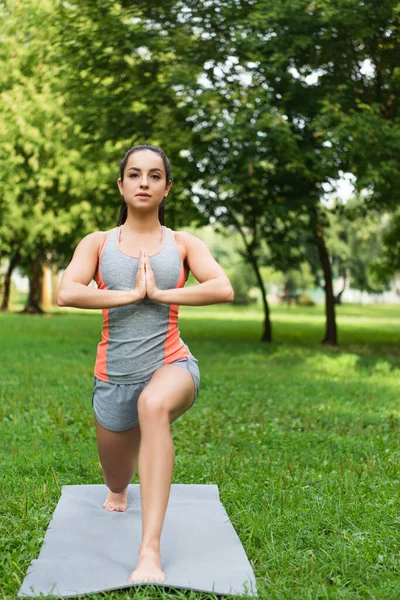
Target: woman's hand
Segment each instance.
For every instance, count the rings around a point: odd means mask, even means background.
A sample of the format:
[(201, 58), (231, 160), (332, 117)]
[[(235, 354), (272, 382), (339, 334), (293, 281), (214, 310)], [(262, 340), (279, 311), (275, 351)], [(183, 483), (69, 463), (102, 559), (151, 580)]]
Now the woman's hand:
[(134, 292), (135, 292), (135, 302), (139, 302), (146, 297), (146, 253), (145, 249), (141, 249), (140, 253), (138, 269), (136, 277)]
[(132, 291), (134, 298), (134, 303), (139, 302), (147, 297), (156, 301), (159, 290), (157, 287), (154, 275), (146, 249), (142, 248), (140, 252), (139, 262), (137, 274), (136, 276), (135, 287)]
[(144, 250), (145, 270), (146, 287), (147, 297), (152, 300), (157, 301), (157, 296), (159, 292), (151, 265), (150, 260), (147, 253), (147, 250)]

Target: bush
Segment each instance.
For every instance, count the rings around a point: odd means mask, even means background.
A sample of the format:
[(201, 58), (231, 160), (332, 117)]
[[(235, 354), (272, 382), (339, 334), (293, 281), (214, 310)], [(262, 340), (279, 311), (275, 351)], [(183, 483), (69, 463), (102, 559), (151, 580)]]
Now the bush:
[(305, 292), (303, 292), (298, 296), (297, 300), (297, 304), (301, 306), (315, 306), (315, 302), (314, 302), (309, 294)]
[(247, 305), (256, 302), (256, 298), (250, 297), (250, 291), (257, 283), (251, 266), (242, 263), (233, 268), (228, 270), (227, 274), (234, 290), (234, 299), (233, 304), (240, 305)]

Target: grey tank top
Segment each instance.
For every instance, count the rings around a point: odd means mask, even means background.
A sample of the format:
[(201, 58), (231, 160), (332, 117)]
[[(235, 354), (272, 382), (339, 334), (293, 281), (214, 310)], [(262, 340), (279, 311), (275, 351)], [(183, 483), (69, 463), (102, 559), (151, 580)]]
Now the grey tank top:
[[(178, 324), (178, 305), (158, 303), (146, 298), (137, 303), (103, 310), (103, 324), (102, 339), (98, 346), (94, 373), (98, 379), (112, 383), (139, 383), (148, 380), (158, 367), (191, 355), (189, 348), (181, 339)], [(99, 289), (124, 290), (134, 289), (139, 260), (122, 252), (119, 247), (120, 227), (108, 231), (99, 258), (95, 279)], [(187, 278), (182, 259), (175, 241), (173, 231), (163, 225), (161, 244), (159, 250), (149, 257), (158, 289), (183, 288)]]

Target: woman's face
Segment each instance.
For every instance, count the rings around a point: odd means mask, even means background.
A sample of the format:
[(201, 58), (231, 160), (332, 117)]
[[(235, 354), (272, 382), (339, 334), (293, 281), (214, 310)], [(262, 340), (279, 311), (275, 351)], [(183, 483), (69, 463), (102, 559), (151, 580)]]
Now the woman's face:
[(166, 185), (166, 174), (163, 160), (160, 155), (148, 149), (134, 152), (129, 157), (125, 168), (123, 181), (118, 178), (118, 185), (120, 192), (128, 206), (136, 210), (147, 212), (150, 209), (157, 209), (163, 198), (167, 196), (173, 182)]

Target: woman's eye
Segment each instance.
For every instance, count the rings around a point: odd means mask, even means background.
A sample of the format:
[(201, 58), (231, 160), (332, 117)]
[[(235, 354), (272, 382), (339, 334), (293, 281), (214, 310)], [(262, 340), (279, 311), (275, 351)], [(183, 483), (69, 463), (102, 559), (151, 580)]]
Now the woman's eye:
[[(140, 175), (137, 173), (132, 173), (128, 176), (131, 178), (136, 178)], [(160, 179), (162, 178), (159, 175), (155, 174), (154, 174), (150, 176), (153, 178)]]

